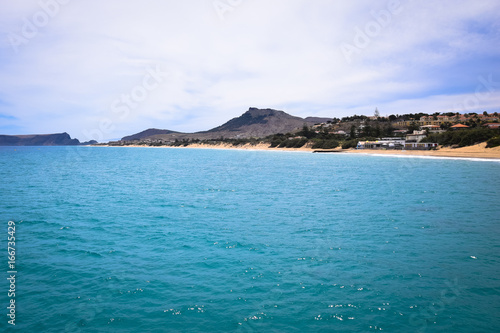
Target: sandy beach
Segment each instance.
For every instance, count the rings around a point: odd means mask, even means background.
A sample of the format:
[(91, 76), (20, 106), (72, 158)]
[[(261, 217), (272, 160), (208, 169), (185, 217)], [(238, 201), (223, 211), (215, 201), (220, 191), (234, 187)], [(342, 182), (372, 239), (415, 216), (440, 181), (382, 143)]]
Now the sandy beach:
[(423, 151), (417, 150), (407, 150), (403, 151), (395, 150), (369, 150), (367, 149), (361, 150), (352, 149), (344, 151), (348, 153), (361, 154), (378, 154), (410, 156), (419, 156), (442, 157), (476, 158), (495, 159), (500, 159), (500, 147), (486, 148), (486, 142), (472, 146), (457, 148), (441, 147), (436, 150), (427, 150)]
[(191, 144), (186, 147), (178, 147), (181, 148), (185, 148), (208, 149), (229, 149), (250, 150), (254, 150), (289, 151), (297, 151), (310, 152), (315, 151), (306, 145), (300, 148), (270, 148), (268, 143), (264, 144), (265, 143), (255, 144), (257, 145), (248, 144), (237, 146), (230, 144), (226, 144), (222, 143), (217, 145), (197, 144)]
[(187, 146), (156, 146), (134, 145), (117, 146), (105, 145), (97, 145), (95, 146), (108, 147), (128, 147), (157, 148), (186, 149), (225, 149), (248, 150), (258, 150), (281, 151), (293, 151), (312, 152), (315, 150), (305, 146), (301, 148), (270, 148), (268, 144), (264, 144), (262, 143), (253, 145), (249, 144), (235, 146), (231, 144), (226, 144), (222, 143), (220, 144), (191, 144)]
[[(486, 143), (477, 144), (477, 145), (459, 148), (440, 147), (438, 150), (427, 150), (423, 151), (419, 150), (378, 150), (364, 149), (360, 150), (354, 149), (350, 149), (344, 150), (339, 148), (328, 150), (321, 150), (313, 149), (307, 145), (301, 148), (270, 148), (268, 144), (261, 143), (254, 145), (248, 144), (239, 146), (235, 146), (231, 144), (225, 144), (221, 143), (216, 145), (200, 144), (191, 144), (186, 147), (172, 147), (168, 146), (150, 147), (153, 148), (158, 148), (195, 149), (227, 149), (250, 150), (290, 151), (310, 152), (317, 151), (337, 153), (348, 154), (363, 154), (386, 155), (411, 156), (446, 157), (493, 159), (500, 159), (500, 147), (490, 148), (486, 148)], [(146, 147), (139, 145), (131, 145), (125, 147)]]

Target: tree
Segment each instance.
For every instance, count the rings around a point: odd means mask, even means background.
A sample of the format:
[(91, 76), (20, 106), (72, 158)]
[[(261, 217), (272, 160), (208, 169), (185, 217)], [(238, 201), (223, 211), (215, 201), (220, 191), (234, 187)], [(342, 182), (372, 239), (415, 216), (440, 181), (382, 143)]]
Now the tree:
[(442, 124), (441, 123), (440, 128), (444, 130), (448, 130), (452, 125), (450, 122), (446, 122)]
[(302, 130), (296, 134), (306, 137), (307, 139), (311, 139), (311, 138), (315, 137), (316, 133), (305, 124), (304, 123)]
[(415, 122), (413, 120), (413, 123), (412, 121), (408, 127), (408, 130), (411, 134), (414, 131), (419, 129), (419, 125)]
[(357, 146), (358, 141), (354, 139), (346, 141), (342, 144), (342, 149), (356, 148)]
[(374, 114), (375, 117), (378, 118), (380, 117), (380, 112), (379, 114), (378, 108), (376, 108)]
[(394, 129), (390, 123), (389, 124), (389, 125), (384, 128), (383, 131), (384, 136), (388, 137), (393, 136), (393, 133)]
[(363, 127), (362, 132), (362, 136), (367, 137), (373, 136), (372, 135), (372, 127), (369, 125), (365, 125), (367, 126)]
[(356, 129), (355, 125), (352, 125), (350, 129), (350, 137), (351, 139), (355, 139), (356, 137)]

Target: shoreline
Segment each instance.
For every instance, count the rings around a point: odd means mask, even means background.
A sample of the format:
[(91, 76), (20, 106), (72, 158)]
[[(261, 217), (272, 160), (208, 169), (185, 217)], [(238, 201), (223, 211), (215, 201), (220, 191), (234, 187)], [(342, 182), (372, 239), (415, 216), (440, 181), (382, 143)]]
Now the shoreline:
[(434, 157), (462, 158), (473, 159), (481, 159), (500, 160), (500, 147), (486, 148), (486, 142), (475, 145), (459, 148), (440, 147), (436, 150), (369, 150), (365, 149), (361, 150), (351, 150), (347, 153), (358, 154), (384, 155), (403, 156), (411, 156)]
[(270, 148), (268, 144), (259, 144), (255, 145), (247, 144), (240, 146), (234, 146), (230, 144), (219, 144), (215, 145), (199, 144), (192, 144), (188, 146), (175, 147), (169, 146), (146, 146), (140, 145), (118, 146), (100, 145), (94, 147), (134, 147), (149, 148), (198, 149), (225, 149), (248, 150), (282, 151), (289, 152), (312, 152), (316, 151), (320, 153), (351, 154), (380, 155), (405, 156), (416, 157), (420, 156), (427, 157), (442, 157), (455, 158), (478, 159), (483, 159), (500, 160), (500, 147), (486, 148), (486, 142), (472, 146), (457, 148), (440, 147), (438, 150), (392, 150), (356, 149), (348, 149), (344, 150), (339, 148), (333, 149), (313, 149), (307, 146), (300, 148)]

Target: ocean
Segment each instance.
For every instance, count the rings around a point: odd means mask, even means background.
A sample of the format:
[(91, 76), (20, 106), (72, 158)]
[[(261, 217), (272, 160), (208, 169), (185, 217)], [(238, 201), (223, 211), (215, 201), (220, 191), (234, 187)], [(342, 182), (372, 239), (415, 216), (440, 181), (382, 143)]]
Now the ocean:
[[(500, 161), (306, 153), (302, 152), (104, 147), (0, 147), (0, 205), (2, 268), (0, 329), (7, 332), (418, 332), (500, 332)], [(8, 238), (15, 234), (15, 241), (15, 258), (8, 258)], [(9, 306), (14, 299), (14, 322)], [(16, 296), (11, 295), (13, 274)]]

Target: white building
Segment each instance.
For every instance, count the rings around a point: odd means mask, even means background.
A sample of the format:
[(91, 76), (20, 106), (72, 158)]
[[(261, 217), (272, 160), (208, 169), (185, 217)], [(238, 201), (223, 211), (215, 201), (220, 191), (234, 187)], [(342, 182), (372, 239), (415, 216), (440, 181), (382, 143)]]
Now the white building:
[(416, 130), (411, 134), (407, 134), (406, 137), (406, 141), (409, 142), (415, 142), (417, 143), (424, 139), (427, 135), (425, 130), (418, 131)]
[(357, 147), (357, 149), (402, 149), (405, 145), (405, 140), (401, 138), (382, 138), (382, 139), (375, 141), (359, 141)]

